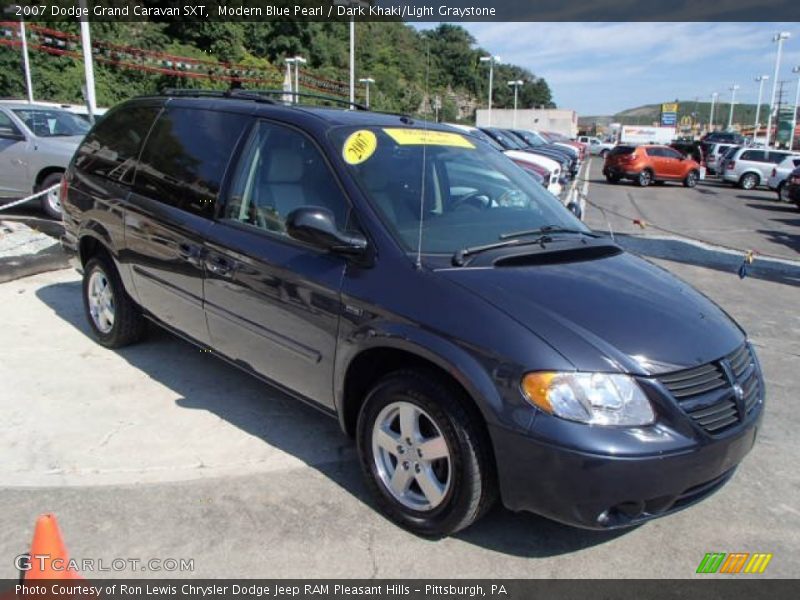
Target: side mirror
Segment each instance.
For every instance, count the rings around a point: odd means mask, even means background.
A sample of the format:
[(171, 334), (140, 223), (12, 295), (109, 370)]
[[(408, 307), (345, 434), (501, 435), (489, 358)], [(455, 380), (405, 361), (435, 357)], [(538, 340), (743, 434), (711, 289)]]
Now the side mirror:
[(337, 228), (333, 214), (329, 209), (311, 206), (304, 206), (290, 212), (286, 219), (286, 225), (287, 233), (292, 237), (328, 251), (350, 256), (360, 256), (367, 250), (367, 239), (359, 233), (343, 233)]
[(24, 134), (20, 132), (9, 127), (0, 127), (0, 139), (5, 139), (19, 141), (23, 141), (26, 139)]

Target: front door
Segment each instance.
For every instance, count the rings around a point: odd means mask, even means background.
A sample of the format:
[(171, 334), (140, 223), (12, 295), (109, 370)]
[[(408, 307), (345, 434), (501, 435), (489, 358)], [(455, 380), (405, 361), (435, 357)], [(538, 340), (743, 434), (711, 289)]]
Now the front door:
[(285, 229), (286, 216), (300, 206), (319, 206), (331, 209), (339, 226), (345, 228), (349, 210), (343, 192), (319, 150), (307, 136), (294, 129), (273, 123), (259, 122), (253, 129), (237, 166), (221, 216), (208, 233), (206, 268), (205, 306), (212, 346), (233, 360), (281, 385), (329, 407), (333, 408), (332, 379), (340, 309), (340, 287), (347, 263), (343, 258), (325, 253), (289, 238)]

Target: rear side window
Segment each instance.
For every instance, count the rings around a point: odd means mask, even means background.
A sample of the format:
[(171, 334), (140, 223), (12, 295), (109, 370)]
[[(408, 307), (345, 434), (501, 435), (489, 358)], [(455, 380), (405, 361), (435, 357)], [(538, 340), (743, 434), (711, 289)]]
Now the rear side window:
[(720, 155), (724, 155), (728, 150), (731, 147), (727, 145), (720, 145), (717, 150), (716, 153)]
[(621, 145), (615, 147), (611, 150), (609, 154), (610, 156), (627, 155), (632, 154), (635, 150), (635, 146), (627, 146)]
[(780, 152), (771, 151), (769, 154), (769, 162), (777, 164), (781, 162), (789, 156), (789, 154), (784, 152)]
[(236, 144), (245, 126), (250, 121), (248, 116), (231, 113), (183, 108), (168, 108), (162, 113), (149, 137), (137, 169), (134, 188), (137, 193), (206, 218), (213, 218), (215, 205), (227, 166)]
[(150, 128), (161, 108), (154, 106), (134, 106), (116, 110), (105, 117), (87, 136), (76, 153), (75, 166), (90, 175), (124, 183), (132, 183), (135, 163)]
[(749, 150), (742, 153), (739, 159), (745, 161), (766, 162), (766, 152), (759, 150)]

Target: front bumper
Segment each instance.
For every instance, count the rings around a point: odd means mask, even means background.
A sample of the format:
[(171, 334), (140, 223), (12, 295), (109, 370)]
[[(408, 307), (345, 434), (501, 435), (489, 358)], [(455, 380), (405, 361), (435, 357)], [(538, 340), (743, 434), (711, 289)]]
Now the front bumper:
[[(529, 511), (569, 525), (591, 529), (609, 529), (630, 526), (685, 508), (716, 491), (731, 477), (736, 467), (753, 446), (761, 418), (760, 414), (734, 434), (721, 439), (704, 441), (671, 453), (660, 453), (638, 456), (589, 453), (547, 443), (529, 435), (524, 435), (495, 427), (490, 428), (495, 450), (502, 499), (505, 506), (514, 511)], [(593, 435), (592, 428), (586, 426), (586, 435)]]

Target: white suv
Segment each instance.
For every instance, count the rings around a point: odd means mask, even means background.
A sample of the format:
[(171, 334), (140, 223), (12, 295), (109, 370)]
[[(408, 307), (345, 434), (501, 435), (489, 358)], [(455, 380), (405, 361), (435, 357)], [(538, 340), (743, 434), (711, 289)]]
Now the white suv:
[(790, 174), (800, 166), (800, 154), (790, 156), (786, 158), (772, 169), (771, 175), (767, 183), (770, 190), (775, 191), (778, 195), (778, 199), (785, 202), (789, 202), (788, 191), (785, 184)]

